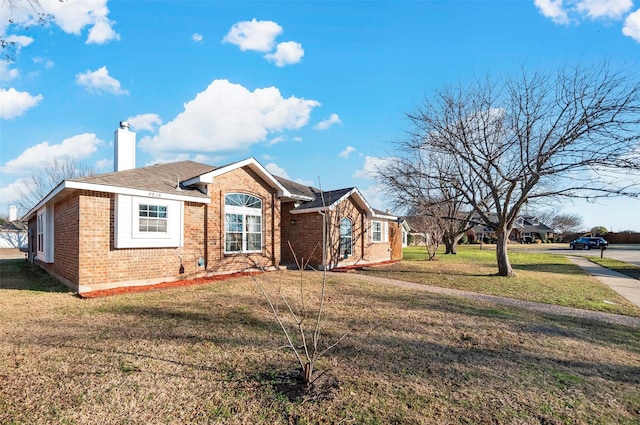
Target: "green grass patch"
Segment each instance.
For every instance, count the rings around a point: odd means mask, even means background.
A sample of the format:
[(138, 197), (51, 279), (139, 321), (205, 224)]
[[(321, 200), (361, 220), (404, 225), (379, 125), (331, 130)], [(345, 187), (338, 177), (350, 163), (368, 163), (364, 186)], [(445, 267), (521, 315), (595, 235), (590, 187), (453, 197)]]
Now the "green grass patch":
[(640, 280), (640, 267), (636, 266), (636, 265), (617, 260), (610, 258), (603, 258), (592, 256), (585, 257), (592, 262), (599, 265), (626, 275), (636, 279)]
[(442, 287), (457, 289), (530, 301), (640, 317), (640, 309), (572, 263), (565, 256), (528, 250), (510, 250), (509, 257), (515, 273), (515, 277), (502, 277), (494, 275), (497, 271), (495, 245), (486, 245), (463, 245), (459, 247), (457, 255), (446, 255), (439, 253), (435, 261), (424, 260), (424, 247), (407, 247), (404, 252), (406, 256), (402, 262), (387, 266), (366, 268), (363, 272), (372, 275)]

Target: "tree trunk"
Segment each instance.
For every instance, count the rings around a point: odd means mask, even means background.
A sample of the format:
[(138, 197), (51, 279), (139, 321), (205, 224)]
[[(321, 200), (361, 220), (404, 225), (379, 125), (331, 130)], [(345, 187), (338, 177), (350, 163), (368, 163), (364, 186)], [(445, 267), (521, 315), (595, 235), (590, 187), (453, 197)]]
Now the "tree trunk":
[(443, 237), (443, 241), (445, 245), (445, 254), (453, 254), (453, 255), (457, 254), (456, 249), (458, 242), (462, 236), (462, 233), (456, 233), (451, 235), (449, 234), (444, 234)]
[(504, 276), (509, 277), (514, 276), (514, 274), (510, 261), (508, 257), (507, 246), (508, 241), (509, 231), (499, 230), (495, 233), (497, 237), (496, 254), (498, 266), (498, 276)]

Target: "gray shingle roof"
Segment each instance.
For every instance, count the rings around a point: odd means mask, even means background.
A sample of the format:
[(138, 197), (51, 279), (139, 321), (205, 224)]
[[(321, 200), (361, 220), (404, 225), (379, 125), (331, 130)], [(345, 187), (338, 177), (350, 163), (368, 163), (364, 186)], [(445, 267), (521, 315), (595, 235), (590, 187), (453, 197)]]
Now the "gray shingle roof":
[(161, 193), (174, 194), (184, 194), (185, 190), (189, 195), (198, 197), (207, 198), (207, 195), (203, 194), (194, 188), (184, 187), (177, 188), (178, 183), (217, 169), (217, 167), (191, 161), (181, 161), (164, 164), (158, 164), (145, 167), (85, 177), (69, 180), (71, 181), (135, 189)]
[(303, 211), (301, 210), (320, 208), (324, 207), (329, 206), (336, 202), (345, 195), (352, 191), (355, 188), (346, 188), (330, 191), (325, 191), (320, 193), (316, 193), (313, 200), (305, 203), (294, 209), (296, 211)]
[(289, 180), (279, 176), (274, 176), (277, 181), (294, 196), (299, 196), (313, 198), (321, 191), (315, 187), (303, 185)]

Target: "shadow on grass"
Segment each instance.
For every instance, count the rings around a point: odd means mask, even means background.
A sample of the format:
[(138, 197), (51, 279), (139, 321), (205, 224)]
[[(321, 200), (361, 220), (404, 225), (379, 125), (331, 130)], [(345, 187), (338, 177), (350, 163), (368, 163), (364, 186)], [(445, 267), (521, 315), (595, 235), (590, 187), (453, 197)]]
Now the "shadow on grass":
[(50, 276), (42, 269), (30, 263), (23, 259), (2, 259), (0, 262), (0, 290), (5, 289), (21, 290), (45, 292), (69, 292), (69, 288)]

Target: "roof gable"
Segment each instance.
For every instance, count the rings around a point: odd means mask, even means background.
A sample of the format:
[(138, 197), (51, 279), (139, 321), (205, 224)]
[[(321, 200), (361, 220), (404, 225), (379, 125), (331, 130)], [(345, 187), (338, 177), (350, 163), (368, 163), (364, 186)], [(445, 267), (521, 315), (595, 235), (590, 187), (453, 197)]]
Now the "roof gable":
[(182, 182), (184, 186), (196, 186), (204, 184), (213, 183), (213, 181), (216, 177), (243, 167), (249, 167), (268, 184), (276, 190), (279, 196), (290, 196), (289, 191), (268, 171), (256, 160), (253, 158), (248, 158), (248, 159), (216, 168), (216, 167), (206, 172), (193, 176), (192, 178), (186, 179)]
[(317, 192), (313, 200), (304, 203), (293, 209), (291, 213), (295, 214), (326, 211), (335, 209), (340, 203), (350, 197), (352, 197), (355, 203), (367, 212), (367, 216), (374, 216), (375, 212), (365, 199), (357, 188), (352, 187), (330, 191)]

